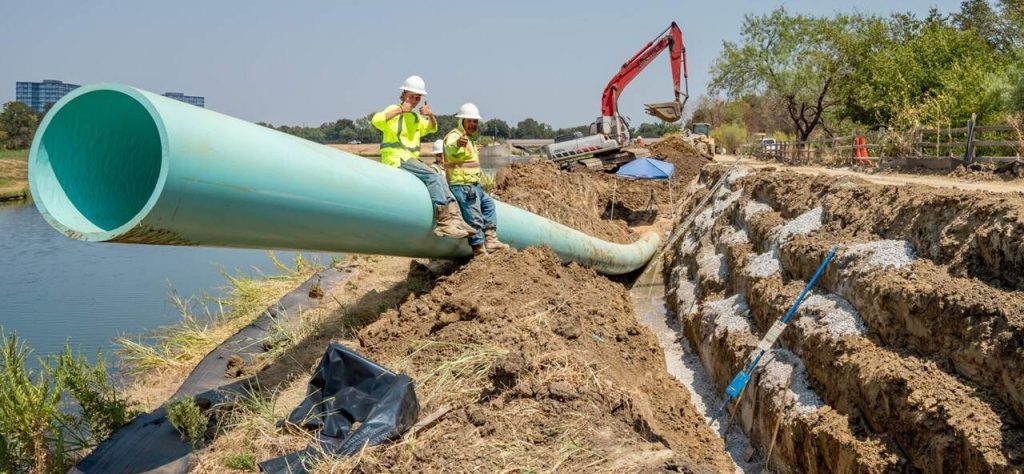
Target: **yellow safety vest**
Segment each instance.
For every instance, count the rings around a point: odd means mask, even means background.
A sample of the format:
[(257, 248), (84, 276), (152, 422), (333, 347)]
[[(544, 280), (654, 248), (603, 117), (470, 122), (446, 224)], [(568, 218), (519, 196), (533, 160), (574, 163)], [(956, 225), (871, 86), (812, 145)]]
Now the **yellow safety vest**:
[(373, 115), (370, 122), (374, 127), (382, 132), (382, 140), (380, 146), (381, 162), (389, 166), (398, 167), (402, 161), (419, 157), (421, 136), (437, 131), (436, 124), (414, 112), (403, 113), (395, 116), (388, 120), (384, 120), (387, 113), (400, 108), (400, 105), (390, 105), (382, 111)]
[(458, 127), (447, 134), (444, 140), (444, 150), (445, 164), (450, 185), (472, 185), (480, 182), (481, 170), (478, 151), (470, 136), (470, 140), (463, 148), (458, 145), (459, 139), (466, 134), (460, 120)]

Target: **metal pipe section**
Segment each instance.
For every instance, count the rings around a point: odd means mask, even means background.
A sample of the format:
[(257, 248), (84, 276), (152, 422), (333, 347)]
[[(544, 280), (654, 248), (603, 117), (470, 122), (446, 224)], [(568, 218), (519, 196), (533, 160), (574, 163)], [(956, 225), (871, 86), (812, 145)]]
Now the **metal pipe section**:
[[(65, 235), (83, 241), (322, 251), (452, 259), (472, 255), (467, 242), (433, 235), (433, 208), (425, 187), (409, 173), (268, 128), (117, 83), (79, 87), (56, 103), (45, 117), (35, 137), (30, 154), (29, 179), (34, 202), (48, 223)], [(576, 262), (606, 274), (623, 274), (640, 268), (651, 258), (660, 240), (654, 232), (629, 245), (606, 242), (500, 201), (497, 206), (499, 236), (516, 248), (548, 246), (566, 262)]]

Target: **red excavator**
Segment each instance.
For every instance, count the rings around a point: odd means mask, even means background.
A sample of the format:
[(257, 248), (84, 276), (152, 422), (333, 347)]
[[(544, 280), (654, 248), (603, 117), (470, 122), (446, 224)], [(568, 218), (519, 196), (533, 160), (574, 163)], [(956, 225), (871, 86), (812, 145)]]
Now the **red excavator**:
[[(592, 135), (585, 137), (567, 137), (544, 147), (545, 154), (566, 169), (579, 164), (591, 169), (613, 169), (634, 158), (636, 154), (622, 149), (631, 144), (627, 121), (618, 113), (618, 99), (625, 87), (656, 57), (665, 50), (669, 51), (671, 73), (673, 80), (675, 100), (661, 103), (645, 104), (646, 113), (668, 122), (677, 122), (682, 116), (683, 107), (688, 97), (688, 76), (684, 43), (681, 29), (673, 21), (670, 26), (623, 64), (617, 74), (613, 76), (605, 88), (601, 100), (601, 117), (591, 124), (590, 131)], [(680, 75), (684, 89), (680, 89)]]

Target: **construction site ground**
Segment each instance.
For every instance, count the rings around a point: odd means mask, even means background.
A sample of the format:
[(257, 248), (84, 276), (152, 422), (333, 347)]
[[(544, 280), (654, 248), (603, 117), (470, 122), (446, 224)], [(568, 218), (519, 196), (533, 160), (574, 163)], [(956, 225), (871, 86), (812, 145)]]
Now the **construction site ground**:
[[(314, 467), (315, 472), (761, 472), (1020, 472), (1024, 466), (1024, 197), (1012, 182), (964, 182), (951, 177), (863, 173), (847, 169), (796, 167), (719, 156), (714, 162), (683, 154), (662, 153), (678, 167), (673, 184), (618, 180), (605, 174), (560, 172), (548, 162), (513, 164), (499, 175), (493, 193), (501, 199), (610, 241), (631, 242), (644, 230), (663, 229), (677, 236), (645, 273), (609, 278), (574, 264), (565, 265), (550, 251), (539, 248), (502, 252), (464, 262), (434, 262), (392, 257), (357, 257), (357, 277), (326, 296), (304, 346), (279, 363), (312, 367), (327, 341), (336, 340), (415, 380), (423, 416), (437, 415), (437, 421), (393, 443), (367, 449), (352, 458), (328, 460)], [(224, 417), (218, 434), (200, 453), (194, 472), (225, 472), (230, 459), (244, 452), (262, 460), (305, 447), (311, 437), (275, 426), (303, 397), (308, 375), (277, 380), (269, 369), (260, 381), (277, 388), (268, 405), (243, 407)], [(714, 420), (724, 389), (775, 320), (780, 319), (833, 244), (839, 253), (739, 399)]]

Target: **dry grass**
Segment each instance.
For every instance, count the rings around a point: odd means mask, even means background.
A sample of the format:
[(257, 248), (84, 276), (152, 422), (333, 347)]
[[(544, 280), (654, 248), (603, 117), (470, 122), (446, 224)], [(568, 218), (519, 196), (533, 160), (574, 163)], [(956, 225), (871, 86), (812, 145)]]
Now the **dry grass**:
[[(608, 458), (589, 446), (595, 436), (592, 419), (585, 413), (568, 410), (552, 417), (544, 402), (529, 398), (515, 398), (500, 409), (487, 412), (487, 425), (502, 436), (480, 436), (474, 428), (454, 419), (456, 415), (450, 414), (433, 427), (417, 433), (410, 433), (395, 443), (367, 448), (352, 458), (336, 459), (325, 457), (311, 467), (312, 472), (327, 474), (354, 472), (410, 472), (422, 467), (423, 458), (431, 456), (433, 446), (451, 445), (454, 436), (465, 460), (458, 467), (460, 471), (503, 472), (552, 472), (570, 470), (592, 471)], [(481, 345), (462, 344), (433, 340), (421, 340), (413, 343), (407, 356), (387, 362), (390, 367), (408, 374), (417, 381), (417, 392), (424, 417), (445, 405), (458, 408), (473, 406), (490, 383), (488, 376), (494, 363), (508, 353), (503, 349)], [(584, 387), (602, 394), (609, 386), (601, 380), (599, 372), (570, 351), (555, 351), (532, 361), (528, 376), (538, 387), (561, 380), (574, 387)], [(445, 453), (445, 457), (460, 457), (460, 453)]]
[(211, 350), (257, 317), (263, 310), (317, 270), (319, 266), (303, 261), (300, 254), (293, 266), (286, 266), (271, 255), (277, 267), (284, 272), (279, 276), (242, 277), (225, 275), (229, 284), (226, 296), (222, 298), (203, 297), (187, 299), (172, 295), (172, 300), (182, 316), (178, 323), (139, 337), (121, 336), (115, 342), (116, 350), (121, 361), (120, 369), (134, 379), (127, 392), (149, 409), (155, 407), (169, 396), (193, 367)]
[[(240, 402), (228, 408), (226, 416), (220, 425), (217, 437), (198, 455), (198, 463), (192, 472), (239, 472), (233, 466), (245, 464), (248, 459), (261, 461), (304, 448), (312, 439), (308, 433), (281, 432), (274, 424), (285, 417), (304, 399), (308, 376), (328, 341), (347, 338), (365, 324), (376, 319), (383, 310), (398, 304), (409, 291), (422, 291), (423, 283), (415, 278), (409, 278), (410, 259), (403, 258), (353, 255), (347, 261), (360, 267), (356, 275), (344, 284), (327, 292), (320, 307), (303, 312), (301, 321), (293, 325), (281, 325), (274, 328), (271, 340), (281, 342), (271, 347), (271, 357), (289, 359), (273, 367), (288, 366), (300, 373), (283, 380), (270, 369), (260, 373), (260, 381), (266, 387), (275, 386), (279, 388), (252, 392)], [(154, 394), (166, 398), (167, 394)]]
[(1024, 156), (1024, 112), (1017, 113), (1008, 115), (1007, 120), (1008, 124), (1012, 127), (1014, 132), (1015, 132), (1017, 144), (1015, 148), (1018, 156)]

